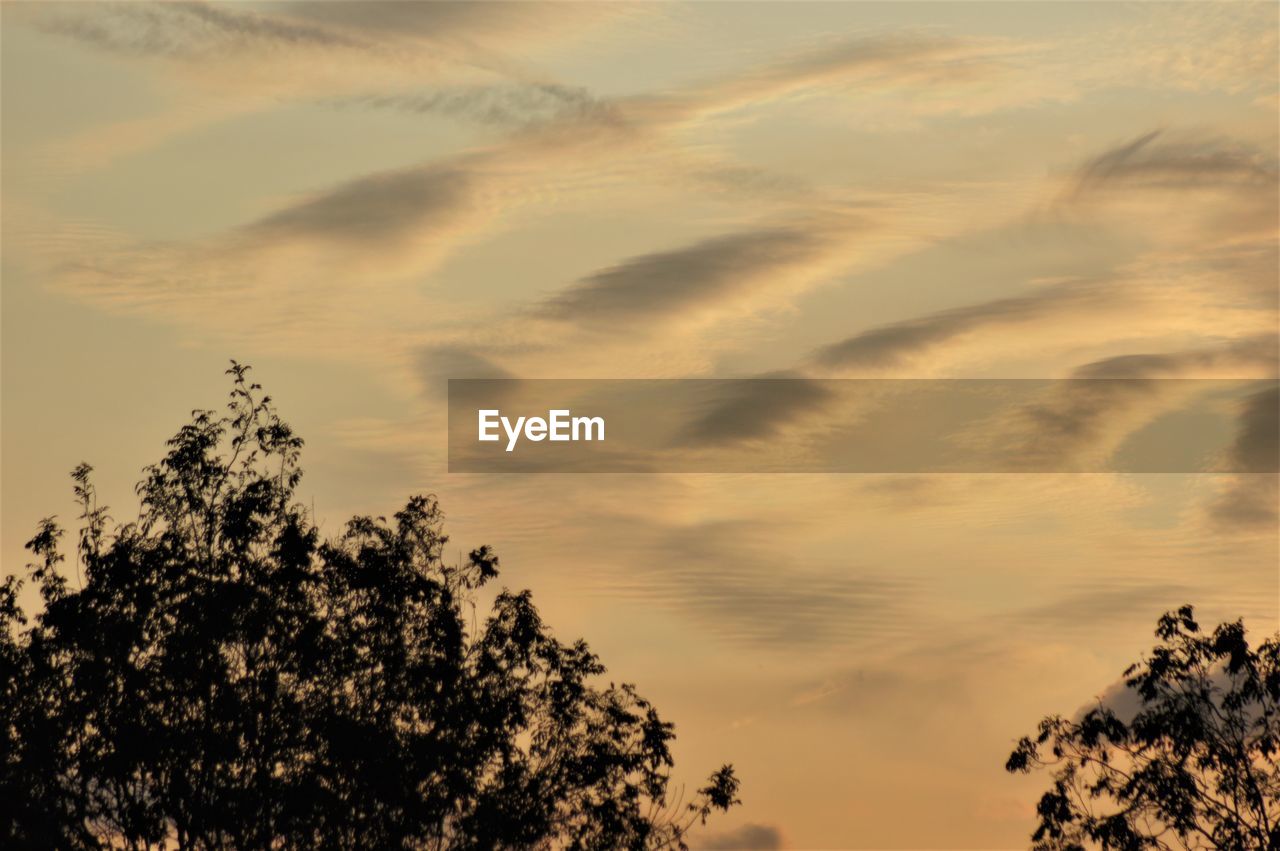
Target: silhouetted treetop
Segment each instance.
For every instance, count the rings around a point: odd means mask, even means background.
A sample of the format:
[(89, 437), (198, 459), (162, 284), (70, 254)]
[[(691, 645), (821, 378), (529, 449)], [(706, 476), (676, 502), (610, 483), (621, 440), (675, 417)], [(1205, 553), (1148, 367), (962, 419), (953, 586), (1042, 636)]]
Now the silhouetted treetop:
[(1155, 633), (1160, 642), (1147, 658), (1125, 670), (1124, 687), (1073, 719), (1053, 715), (1042, 720), (1036, 736), (1022, 738), (1006, 763), (1007, 770), (1018, 773), (1046, 767), (1052, 772), (1053, 786), (1041, 797), (1037, 810), (1040, 822), (1032, 838), (1037, 849), (1211, 849), (1219, 851), (1280, 851), (1280, 634), (1269, 637), (1255, 648), (1249, 645), (1242, 621), (1222, 624), (1210, 633), (1202, 632), (1189, 605), (1161, 617)]
[(27, 571), (44, 604), (32, 616), (21, 610), (16, 576), (0, 589), (0, 846), (31, 848), (557, 848), (590, 849), (681, 847), (691, 826), (737, 803), (738, 780), (726, 765), (686, 802), (670, 786), (672, 726), (629, 684), (603, 683), (604, 667), (584, 642), (561, 643), (543, 622), (528, 591), (499, 590), (481, 621), (472, 617), (478, 591), (499, 576), (499, 558), (487, 547), (475, 548), (461, 564), (445, 562), (441, 508), (432, 496), (415, 496), (391, 518), (356, 516), (335, 539), (325, 540), (295, 497), (302, 444), (242, 366), (232, 362), (232, 392), (225, 412), (196, 410), (137, 485), (141, 509), (134, 522), (116, 525), (99, 505), (87, 464), (72, 473), (81, 514), (73, 570), (59, 550), (62, 528), (50, 517), (27, 545), (34, 558)]

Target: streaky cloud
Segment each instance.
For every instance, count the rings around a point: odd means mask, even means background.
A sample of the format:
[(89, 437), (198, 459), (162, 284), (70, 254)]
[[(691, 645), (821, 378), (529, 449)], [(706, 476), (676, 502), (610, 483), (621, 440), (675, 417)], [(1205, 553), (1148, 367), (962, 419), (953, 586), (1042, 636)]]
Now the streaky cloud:
[(783, 836), (780, 829), (772, 825), (748, 823), (736, 829), (703, 837), (694, 847), (702, 851), (771, 851), (783, 848)]
[(547, 82), (537, 82), (439, 89), (431, 91), (370, 94), (331, 99), (327, 102), (335, 106), (394, 111), (412, 114), (439, 114), (493, 126), (512, 128), (547, 122), (620, 122), (622, 118), (614, 104), (592, 94), (588, 88)]
[(838, 242), (838, 230), (824, 223), (804, 223), (795, 225), (749, 229), (703, 240), (680, 248), (637, 256), (595, 273), (548, 298), (534, 308), (534, 314), (542, 318), (586, 323), (601, 322), (635, 324), (710, 305), (722, 304), (750, 294), (775, 282), (779, 275), (818, 260)]
[(1086, 162), (1074, 175), (1073, 190), (1077, 198), (1087, 193), (1120, 187), (1170, 189), (1235, 186), (1274, 187), (1277, 177), (1276, 159), (1241, 143), (1223, 139), (1179, 138), (1164, 130), (1154, 130), (1109, 150)]
[(1058, 468), (1070, 469), (1075, 463), (1084, 465), (1111, 454), (1127, 437), (1188, 395), (1204, 390), (1194, 382), (1167, 379), (1226, 378), (1264, 374), (1275, 370), (1278, 340), (1272, 335), (1258, 335), (1207, 348), (1165, 353), (1125, 355), (1099, 360), (1076, 368), (1067, 380), (1053, 383), (1047, 398), (1016, 407), (1001, 419), (984, 438), (1003, 456), (1031, 469)]
[(1254, 471), (1230, 477), (1224, 490), (1209, 507), (1209, 516), (1214, 525), (1224, 530), (1257, 532), (1274, 534), (1280, 522), (1280, 461), (1280, 384), (1273, 380), (1248, 397), (1240, 407), (1236, 435), (1230, 448), (1228, 463), (1238, 468)]
[(871, 329), (819, 349), (812, 360), (821, 367), (846, 370), (857, 369), (886, 369), (906, 365), (912, 357), (923, 353), (932, 347), (988, 326), (1023, 322), (1067, 311), (1103, 304), (1114, 291), (1096, 281), (1071, 281), (1049, 286), (1029, 294), (1008, 297), (939, 312)]
[[(786, 558), (773, 553), (767, 530), (744, 522), (709, 522), (675, 525), (657, 520), (618, 519), (612, 533), (622, 540), (641, 532), (644, 536), (634, 560), (618, 565), (619, 574), (599, 577), (611, 593), (620, 593), (660, 607), (680, 611), (708, 632), (730, 643), (788, 651), (827, 642), (852, 642), (902, 629), (905, 601), (910, 595), (915, 580), (861, 570), (858, 565), (833, 563), (779, 573), (776, 565)], [(599, 534), (610, 534), (610, 520), (601, 517)]]
[(104, 2), (91, 4), (48, 4), (32, 17), (35, 25), (47, 32), (67, 36), (99, 49), (139, 57), (189, 58), (216, 55), (218, 51), (237, 50), (273, 45), (292, 47), (347, 48), (363, 46), (362, 42), (323, 26), (260, 13), (243, 7), (197, 2)]
[(705, 414), (693, 421), (685, 431), (684, 443), (693, 446), (725, 446), (747, 440), (759, 440), (775, 436), (786, 426), (800, 417), (820, 410), (830, 399), (832, 394), (822, 381), (800, 377), (793, 373), (779, 373), (734, 383), (732, 396), (715, 400)]
[(245, 227), (242, 232), (260, 241), (303, 238), (376, 247), (381, 244), (394, 243), (420, 235), (432, 227), (453, 222), (471, 203), (474, 186), (472, 173), (463, 166), (447, 164), (394, 170), (363, 176), (271, 214)]

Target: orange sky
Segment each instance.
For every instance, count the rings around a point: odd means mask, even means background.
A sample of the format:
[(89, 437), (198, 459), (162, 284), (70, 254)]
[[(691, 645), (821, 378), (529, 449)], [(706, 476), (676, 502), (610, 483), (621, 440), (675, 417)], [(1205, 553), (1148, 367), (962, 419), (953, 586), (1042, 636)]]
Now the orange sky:
[[(790, 375), (823, 378), (1050, 378), (1104, 374), (1175, 378), (1264, 378), (1277, 376), (1277, 6), (1241, 3), (341, 3), (4, 3), (3, 8), (3, 559), (6, 572), (21, 569), (24, 543), (40, 516), (73, 514), (67, 471), (87, 459), (118, 518), (133, 512), (132, 481), (190, 409), (219, 404), (228, 357), (248, 362), (307, 442), (302, 491), (331, 533), (352, 513), (390, 513), (413, 491), (440, 494), (459, 551), (488, 542), (502, 555), (505, 582), (530, 589), (561, 636), (586, 636), (617, 678), (635, 682), (678, 725), (678, 772), (692, 783), (727, 759), (740, 768), (745, 806), (708, 827), (707, 847), (960, 849), (1025, 847), (1039, 782), (1003, 774), (1006, 752), (1044, 713), (1072, 711), (1106, 688), (1146, 646), (1161, 611), (1191, 601), (1208, 621), (1244, 616), (1255, 630), (1277, 628), (1275, 479), (1200, 475), (451, 475), (445, 472), (445, 377), (646, 378)], [(1095, 452), (1107, 452), (1164, 413), (1159, 398), (1098, 410)]]

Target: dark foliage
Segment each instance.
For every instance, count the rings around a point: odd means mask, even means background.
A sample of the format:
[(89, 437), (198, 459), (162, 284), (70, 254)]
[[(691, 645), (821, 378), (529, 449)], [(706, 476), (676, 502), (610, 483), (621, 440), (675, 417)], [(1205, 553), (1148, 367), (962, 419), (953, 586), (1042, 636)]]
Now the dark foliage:
[(36, 560), (28, 569), (44, 605), (29, 619), (18, 605), (19, 582), (10, 576), (0, 594), (0, 846), (37, 848), (168, 847), (211, 849), (322, 848), (680, 848), (690, 826), (736, 803), (737, 779), (726, 765), (686, 804), (668, 789), (673, 729), (630, 685), (599, 684), (604, 668), (583, 641), (563, 645), (544, 626), (528, 592), (498, 592), (481, 623), (475, 612), (479, 589), (498, 576), (498, 556), (483, 546), (457, 566), (444, 562), (440, 509), (433, 497), (415, 497), (393, 518), (354, 517), (338, 539), (326, 541), (294, 498), (302, 443), (236, 363), (227, 414), (197, 410), (137, 487), (142, 509), (137, 521), (112, 528), (83, 464), (73, 475), (82, 513), (74, 571), (59, 554), (60, 527), (46, 519), (28, 546)]
[(1251, 649), (1242, 622), (1224, 623), (1211, 633), (1202, 632), (1189, 605), (1161, 617), (1156, 634), (1160, 642), (1146, 659), (1125, 671), (1125, 691), (1070, 720), (1055, 715), (1042, 721), (1037, 735), (1021, 739), (1005, 766), (1011, 773), (1050, 767), (1054, 783), (1037, 805), (1040, 823), (1033, 837), (1037, 849), (1080, 849), (1092, 847), (1130, 851), (1153, 849), (1216, 849), (1220, 851), (1280, 851), (1280, 662), (1280, 634)]

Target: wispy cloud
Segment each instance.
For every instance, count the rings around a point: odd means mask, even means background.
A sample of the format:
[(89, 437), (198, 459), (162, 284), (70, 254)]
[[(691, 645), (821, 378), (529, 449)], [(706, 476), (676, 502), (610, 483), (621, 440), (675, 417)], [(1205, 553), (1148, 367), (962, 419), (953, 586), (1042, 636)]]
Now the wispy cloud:
[(673, 316), (686, 317), (710, 305), (724, 306), (748, 301), (761, 290), (785, 290), (788, 278), (808, 274), (837, 247), (847, 246), (856, 236), (856, 222), (838, 228), (835, 222), (816, 220), (789, 226), (748, 229), (700, 241), (685, 247), (635, 257), (595, 273), (546, 299), (534, 312), (544, 318), (605, 325), (642, 324)]
[(694, 847), (708, 851), (770, 851), (783, 848), (783, 836), (781, 830), (774, 825), (746, 824), (736, 829), (724, 832), (710, 834), (696, 839)]
[(42, 9), (31, 17), (43, 30), (74, 38), (96, 48), (138, 56), (209, 58), (230, 51), (269, 47), (367, 48), (373, 46), (331, 28), (257, 12), (247, 8), (199, 2), (156, 3), (103, 2), (86, 6), (82, 4), (60, 4)]
[(818, 410), (832, 399), (832, 392), (822, 382), (793, 375), (780, 374), (771, 376), (762, 376), (752, 381), (735, 385), (731, 398), (715, 400), (707, 412), (690, 423), (685, 436), (691, 445), (724, 445), (746, 440), (759, 440), (774, 437), (798, 416)]
[(1226, 462), (1238, 469), (1255, 471), (1228, 477), (1222, 491), (1209, 506), (1209, 518), (1219, 528), (1236, 531), (1250, 531), (1273, 535), (1280, 524), (1280, 421), (1280, 387), (1272, 380), (1246, 399), (1241, 406), (1237, 432)]
[(1155, 130), (1107, 151), (1088, 161), (1075, 175), (1073, 191), (1077, 198), (1085, 194), (1120, 188), (1183, 190), (1206, 187), (1219, 189), (1240, 186), (1271, 189), (1277, 180), (1277, 168), (1274, 156), (1270, 157), (1246, 145), (1226, 139), (1181, 138), (1164, 130)]
[[(784, 575), (775, 570), (778, 554), (749, 522), (708, 522), (695, 524), (650, 524), (638, 544), (635, 561), (617, 565), (619, 572), (607, 577), (609, 594), (622, 593), (652, 605), (681, 612), (699, 626), (726, 641), (781, 651), (830, 641), (839, 643), (875, 638), (907, 627), (903, 605), (911, 580), (847, 567), (835, 572), (833, 564), (810, 572), (790, 570)], [(615, 531), (615, 540), (631, 539), (639, 531), (629, 519), (630, 529)]]
[[(879, 75), (900, 64), (906, 74), (920, 58), (973, 52), (973, 46), (959, 41), (906, 39), (882, 47), (869, 40), (822, 51), (812, 60), (801, 56), (680, 95), (601, 100), (578, 88), (517, 86), (516, 101), (531, 92), (583, 106), (522, 127), (499, 142), (446, 159), (368, 174), (305, 196), (236, 229), (190, 244), (93, 245), (93, 259), (58, 259), (56, 277), (64, 288), (115, 309), (162, 312), (171, 319), (224, 329), (229, 312), (244, 319), (245, 299), (269, 301), (309, 291), (308, 305), (295, 300), (291, 316), (254, 311), (255, 318), (232, 324), (245, 336), (260, 327), (259, 341), (298, 346), (300, 329), (315, 328), (312, 343), (332, 350), (340, 318), (352, 348), (369, 329), (354, 322), (364, 315), (381, 322), (406, 315), (404, 300), (421, 301), (404, 287), (493, 225), (504, 212), (574, 185), (573, 176), (604, 176), (668, 169), (660, 143), (677, 128), (716, 111), (871, 68)], [(656, 317), (687, 317), (706, 307), (740, 313), (756, 308), (759, 296), (781, 305), (850, 258), (862, 219), (824, 201), (818, 211), (627, 261), (592, 275), (543, 303), (534, 313), (544, 319), (627, 322)], [(315, 289), (317, 278), (337, 275), (375, 279), (386, 296), (349, 305)], [(428, 94), (422, 108), (473, 109), (474, 98), (433, 100)], [(316, 325), (295, 320), (303, 314), (322, 320)]]
[(1233, 379), (1270, 376), (1276, 369), (1279, 341), (1272, 335), (1261, 335), (1210, 348), (1168, 353), (1117, 356), (1077, 367), (1070, 379), (1052, 384), (1043, 399), (1016, 406), (992, 422), (985, 423), (981, 435), (973, 436), (1003, 456), (1028, 469), (1092, 469), (1109, 459), (1125, 439), (1163, 414), (1193, 400), (1198, 395), (1224, 389), (1220, 382), (1185, 381), (1176, 379)]
[(1027, 295), (1013, 296), (940, 312), (868, 330), (822, 348), (815, 353), (814, 360), (819, 367), (844, 371), (891, 369), (911, 365), (912, 359), (926, 354), (933, 348), (960, 337), (994, 327), (1022, 325), (1050, 317), (1056, 318), (1096, 311), (1105, 306), (1114, 307), (1121, 294), (1107, 281), (1071, 281), (1046, 287)]
[(499, 127), (513, 128), (546, 122), (601, 122), (622, 121), (621, 115), (613, 103), (595, 95), (587, 88), (548, 82), (529, 82), (440, 88), (436, 90), (355, 95), (323, 101), (341, 109), (350, 107), (374, 110), (389, 110), (422, 115), (432, 114), (450, 116)]

